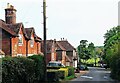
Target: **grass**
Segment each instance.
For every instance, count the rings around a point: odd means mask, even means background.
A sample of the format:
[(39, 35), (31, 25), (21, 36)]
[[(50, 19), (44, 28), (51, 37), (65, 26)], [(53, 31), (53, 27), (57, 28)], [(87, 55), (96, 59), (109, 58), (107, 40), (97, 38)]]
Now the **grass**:
[[(90, 64), (94, 64), (95, 63), (95, 59), (93, 58), (89, 59), (84, 63)], [(97, 64), (95, 65), (99, 65), (98, 62), (99, 60), (100, 62), (100, 58), (97, 58), (96, 61)], [(80, 60), (82, 61), (83, 64), (84, 62), (84, 60)]]
[(65, 77), (62, 81), (61, 79), (61, 83), (63, 83), (67, 81), (69, 81), (75, 78), (75, 75), (73, 75)]

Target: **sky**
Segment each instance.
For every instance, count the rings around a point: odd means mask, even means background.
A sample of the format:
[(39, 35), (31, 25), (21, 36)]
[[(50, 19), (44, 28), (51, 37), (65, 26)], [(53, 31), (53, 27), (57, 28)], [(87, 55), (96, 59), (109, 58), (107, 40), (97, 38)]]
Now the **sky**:
[[(95, 46), (103, 46), (104, 40), (104, 35), (109, 29), (117, 26), (118, 24), (118, 1), (120, 0), (46, 0), (47, 8), (46, 6), (47, 22), (47, 38), (48, 40), (52, 39), (61, 40), (61, 38), (63, 38), (69, 42), (75, 47), (76, 47), (80, 44), (80, 40), (88, 40), (88, 43), (93, 42)], [(7, 7), (7, 3), (9, 3), (14, 6), (17, 10), (16, 15), (17, 19), (17, 23), (21, 22), (23, 23), (25, 28), (34, 27), (35, 29), (36, 34), (43, 39), (43, 6), (43, 0), (0, 0), (0, 19), (6, 20), (5, 19), (5, 13), (4, 9)]]

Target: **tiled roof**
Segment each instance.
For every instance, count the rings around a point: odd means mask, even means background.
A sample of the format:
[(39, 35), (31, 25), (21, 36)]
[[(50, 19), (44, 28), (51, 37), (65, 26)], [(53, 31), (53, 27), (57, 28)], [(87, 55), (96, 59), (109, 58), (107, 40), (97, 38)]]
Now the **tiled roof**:
[(7, 24), (7, 25), (9, 28), (10, 29), (16, 33), (18, 36), (20, 28), (22, 28), (23, 33), (26, 39), (28, 39), (28, 35), (27, 35), (23, 25), (23, 23), (18, 23), (14, 24)]
[(57, 45), (57, 47), (58, 49), (56, 50), (66, 50), (60, 43), (56, 41)]
[(33, 32), (33, 34), (36, 42), (37, 41), (41, 41), (42, 39), (35, 34), (35, 31), (33, 27), (29, 28), (25, 28), (25, 30), (29, 39), (31, 39), (31, 36)]
[(73, 51), (75, 49), (67, 40), (64, 40), (60, 41), (56, 41), (67, 51)]
[(0, 18), (0, 28), (1, 28), (6, 31), (13, 36), (17, 36), (17, 35), (14, 31), (9, 28), (8, 27), (6, 23), (2, 20)]
[(31, 39), (32, 31), (34, 30), (32, 26), (31, 28), (25, 28), (25, 30), (29, 39)]
[[(52, 49), (53, 42), (56, 42), (54, 43), (55, 45), (55, 50), (58, 51), (72, 51), (76, 49), (67, 41), (66, 40), (62, 41), (64, 40), (61, 41), (49, 40), (48, 40), (46, 41), (47, 47), (47, 53), (51, 53)], [(65, 55), (65, 56), (67, 60), (67, 61), (71, 62), (73, 60), (73, 56), (71, 56)], [(43, 50), (43, 40), (42, 42), (42, 52)]]
[[(75, 48), (67, 41), (58, 41), (52, 40), (48, 40), (46, 41), (47, 45), (47, 52), (51, 52), (50, 51), (52, 47), (53, 41), (55, 42), (55, 49), (58, 50), (71, 51), (75, 50)], [(43, 46), (43, 41), (42, 44)]]
[(6, 31), (12, 35), (13, 36), (18, 36), (20, 28), (22, 28), (23, 34), (25, 37), (25, 38), (29, 40), (30, 38), (31, 40), (31, 33), (33, 30), (34, 34), (35, 41), (39, 41), (39, 43), (42, 39), (35, 34), (35, 31), (33, 27), (29, 28), (24, 28), (24, 27), (23, 23), (10, 24), (6, 24), (3, 20), (0, 19), (0, 28), (4, 29)]

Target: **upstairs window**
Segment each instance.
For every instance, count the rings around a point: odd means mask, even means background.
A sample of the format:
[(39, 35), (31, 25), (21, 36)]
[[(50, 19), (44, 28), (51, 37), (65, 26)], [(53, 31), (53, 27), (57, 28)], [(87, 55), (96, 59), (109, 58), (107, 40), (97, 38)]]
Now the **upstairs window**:
[(22, 46), (23, 44), (23, 38), (21, 34), (19, 34), (19, 41), (18, 42), (19, 46)]
[(35, 38), (31, 37), (30, 44), (31, 47), (35, 46), (34, 45), (34, 39)]

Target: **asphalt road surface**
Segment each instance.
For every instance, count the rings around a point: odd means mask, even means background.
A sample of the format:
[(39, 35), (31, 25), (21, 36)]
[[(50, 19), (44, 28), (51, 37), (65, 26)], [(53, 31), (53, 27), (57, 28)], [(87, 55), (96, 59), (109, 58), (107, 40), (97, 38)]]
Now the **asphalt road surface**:
[(95, 83), (93, 82), (97, 83), (95, 82), (100, 83), (104, 83), (102, 82), (109, 83), (118, 83), (118, 82), (113, 80), (113, 79), (110, 78), (110, 71), (108, 69), (95, 67), (89, 67), (89, 72), (83, 75), (78, 77), (75, 79), (71, 80), (71, 82), (69, 83), (76, 82), (83, 83), (81, 82), (86, 83)]

